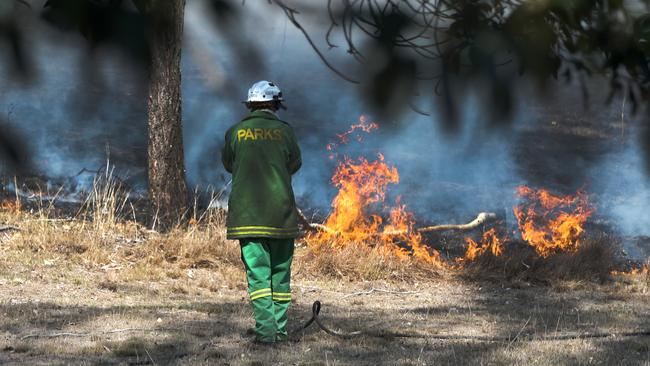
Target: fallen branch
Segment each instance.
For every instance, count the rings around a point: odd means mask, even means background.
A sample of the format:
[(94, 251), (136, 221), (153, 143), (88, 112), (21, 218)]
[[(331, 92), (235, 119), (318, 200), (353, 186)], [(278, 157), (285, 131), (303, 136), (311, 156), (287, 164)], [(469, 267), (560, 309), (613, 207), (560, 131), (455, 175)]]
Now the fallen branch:
[(300, 209), (297, 208), (298, 219), (300, 223), (303, 227), (305, 229), (315, 231), (324, 231), (332, 234), (336, 234), (338, 233), (334, 230), (322, 224), (316, 223), (311, 223)]
[(346, 295), (341, 297), (343, 299), (350, 297), (365, 295), (369, 295), (377, 292), (390, 294), (401, 295), (408, 295), (417, 294), (420, 292), (416, 291), (398, 291), (382, 289), (372, 288), (370, 289), (371, 290), (352, 293)]
[(75, 218), (40, 218), (36, 219), (32, 219), (22, 220), (25, 222), (70, 222), (79, 221), (79, 219)]
[(422, 232), (442, 231), (453, 230), (459, 230), (461, 231), (474, 229), (489, 221), (494, 220), (498, 217), (495, 213), (480, 212), (474, 220), (466, 224), (462, 224), (458, 225), (451, 224), (431, 226), (416, 229), (417, 231)]
[(90, 332), (76, 333), (72, 332), (46, 333), (38, 333), (26, 335), (19, 339), (24, 340), (31, 338), (46, 338), (69, 337), (88, 337), (120, 333), (133, 332), (180, 332), (184, 330), (176, 328), (125, 328), (123, 329), (118, 329), (106, 331), (96, 332)]
[[(422, 233), (428, 232), (458, 230), (463, 231), (472, 230), (479, 227), (489, 221), (495, 220), (497, 217), (496, 213), (480, 212), (473, 221), (465, 224), (447, 224), (415, 228), (414, 231)], [(298, 209), (298, 214), (299, 220), (303, 227), (309, 230), (324, 231), (331, 234), (340, 234), (337, 231), (322, 224), (309, 222), (305, 215)], [(410, 232), (407, 230), (397, 230), (393, 231), (386, 231), (376, 234), (379, 236), (391, 236), (404, 235)]]
[(313, 292), (326, 292), (338, 294), (343, 294), (343, 292), (339, 291), (325, 289), (320, 287), (313, 286), (293, 285), (291, 286), (300, 289), (302, 293)]
[(12, 226), (0, 226), (0, 232), (10, 231), (15, 230), (13, 231), (18, 231), (22, 230), (18, 227)]

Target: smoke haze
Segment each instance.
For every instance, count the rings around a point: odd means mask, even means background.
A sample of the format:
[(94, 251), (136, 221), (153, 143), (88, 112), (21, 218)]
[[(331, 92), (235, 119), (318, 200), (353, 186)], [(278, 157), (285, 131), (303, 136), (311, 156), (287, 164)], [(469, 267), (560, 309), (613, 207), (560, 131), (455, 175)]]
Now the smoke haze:
[[(257, 80), (268, 79), (277, 82), (283, 90), (289, 110), (281, 112), (281, 117), (294, 125), (303, 153), (303, 169), (295, 176), (294, 187), (299, 204), (325, 215), (335, 192), (329, 181), (337, 162), (329, 159), (325, 146), (364, 114), (381, 126), (380, 130), (366, 137), (363, 144), (353, 142), (340, 148), (339, 153), (372, 159), (381, 151), (389, 164), (398, 167), (401, 183), (391, 188), (389, 199), (393, 202), (398, 195), (422, 222), (467, 221), (480, 212), (513, 207), (514, 189), (519, 184), (547, 185), (567, 194), (583, 185), (597, 192), (599, 215), (606, 215), (627, 235), (650, 235), (650, 222), (644, 210), (650, 200), (650, 195), (639, 148), (635, 143), (613, 152), (598, 139), (586, 140), (602, 144), (597, 151), (566, 148), (564, 155), (544, 154), (545, 140), (556, 137), (553, 124), (548, 135), (541, 135), (537, 129), (582, 113), (582, 103), (563, 103), (557, 116), (551, 116), (523, 99), (515, 114), (512, 128), (496, 129), (490, 126), (472, 96), (464, 98), (461, 130), (455, 134), (445, 133), (430, 92), (423, 93), (416, 103), (432, 116), (425, 116), (410, 110), (397, 120), (375, 117), (356, 86), (341, 80), (321, 62), (300, 33), (273, 7), (263, 2), (247, 2), (238, 21), (227, 24), (227, 31), (217, 26), (200, 1), (187, 3), (183, 71), (183, 118), (187, 174), (190, 185), (220, 189), (230, 180), (220, 163), (220, 151), (226, 129), (247, 114), (242, 102), (249, 86)], [(37, 63), (37, 79), (26, 88), (14, 82), (1, 70), (4, 79), (0, 102), (0, 111), (25, 140), (33, 156), (35, 171), (50, 177), (71, 177), (84, 168), (99, 169), (109, 156), (118, 171), (137, 191), (146, 189), (146, 89), (142, 73), (110, 48), (95, 51), (93, 65), (101, 72), (93, 74), (85, 71), (89, 61), (82, 37), (58, 33), (36, 19), (25, 25), (33, 29), (33, 49)], [(308, 13), (301, 18), (320, 48), (326, 50), (323, 27), (316, 16)], [(357, 67), (343, 48), (324, 52), (333, 63), (353, 74)], [(608, 123), (614, 113), (598, 110), (591, 113)]]

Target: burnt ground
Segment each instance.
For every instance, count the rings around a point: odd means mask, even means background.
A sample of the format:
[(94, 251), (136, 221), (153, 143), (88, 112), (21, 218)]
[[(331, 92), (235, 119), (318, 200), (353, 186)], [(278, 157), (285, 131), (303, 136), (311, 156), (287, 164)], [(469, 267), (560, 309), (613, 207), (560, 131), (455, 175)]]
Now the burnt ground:
[(633, 115), (629, 108), (629, 103), (622, 109), (622, 100), (616, 98), (606, 105), (608, 89), (597, 81), (593, 81), (590, 87), (591, 94), (588, 100), (584, 99), (575, 86), (569, 86), (559, 83), (549, 90), (544, 98), (528, 97), (529, 102), (523, 108), (523, 115), (512, 127), (516, 134), (516, 140), (512, 151), (519, 174), (524, 177), (533, 185), (558, 190), (562, 193), (569, 194), (580, 188), (597, 189), (597, 185), (591, 184), (590, 170), (595, 168), (609, 154), (624, 148), (628, 144), (635, 141), (635, 131), (643, 122), (640, 114)]

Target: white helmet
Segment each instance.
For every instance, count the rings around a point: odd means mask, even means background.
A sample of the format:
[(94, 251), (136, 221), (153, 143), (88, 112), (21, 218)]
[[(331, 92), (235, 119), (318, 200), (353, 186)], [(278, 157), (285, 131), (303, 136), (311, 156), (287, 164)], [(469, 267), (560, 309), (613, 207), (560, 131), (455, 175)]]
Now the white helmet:
[(258, 102), (279, 101), (283, 101), (282, 93), (279, 87), (275, 83), (268, 81), (264, 80), (256, 83), (249, 89), (248, 94), (248, 98), (245, 102)]

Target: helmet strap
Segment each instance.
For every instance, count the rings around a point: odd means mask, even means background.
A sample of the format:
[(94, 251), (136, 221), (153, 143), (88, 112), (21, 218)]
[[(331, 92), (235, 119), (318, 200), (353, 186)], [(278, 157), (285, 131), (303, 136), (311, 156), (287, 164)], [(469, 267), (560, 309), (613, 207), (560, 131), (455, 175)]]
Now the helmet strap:
[(282, 101), (269, 101), (265, 102), (244, 102), (244, 103), (249, 110), (253, 111), (257, 110), (266, 109), (276, 111), (280, 109), (282, 109), (286, 110), (286, 107), (280, 102)]

